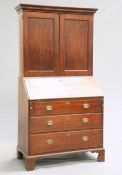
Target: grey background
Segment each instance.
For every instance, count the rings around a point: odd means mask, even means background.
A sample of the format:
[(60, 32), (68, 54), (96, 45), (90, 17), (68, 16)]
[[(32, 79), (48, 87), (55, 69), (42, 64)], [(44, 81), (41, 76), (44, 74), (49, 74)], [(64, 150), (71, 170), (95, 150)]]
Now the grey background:
[[(122, 175), (122, 135), (121, 137), (122, 129), (122, 91), (121, 93), (122, 85), (122, 77), (121, 79), (122, 71), (122, 32), (122, 1), (108, 0), (54, 0), (35, 0), (31, 1), (9, 0), (0, 0), (0, 174), (39, 174), (48, 175), (49, 173), (53, 175), (57, 174), (67, 174), (74, 175), (75, 173), (79, 174), (102, 175), (114, 174), (118, 175)], [(38, 162), (37, 165), (36, 170), (32, 172), (26, 172), (24, 168), (24, 161), (16, 160), (17, 131), (17, 110), (18, 106), (17, 97), (17, 87), (19, 51), (18, 30), (18, 17), (14, 7), (20, 3), (33, 3), (47, 5), (85, 7), (97, 8), (99, 9), (95, 15), (94, 26), (94, 75), (98, 82), (105, 97), (104, 141), (104, 145), (106, 150), (106, 163), (98, 163), (95, 159), (97, 154), (81, 155), (82, 156), (76, 155), (65, 157), (52, 159), (48, 159)]]

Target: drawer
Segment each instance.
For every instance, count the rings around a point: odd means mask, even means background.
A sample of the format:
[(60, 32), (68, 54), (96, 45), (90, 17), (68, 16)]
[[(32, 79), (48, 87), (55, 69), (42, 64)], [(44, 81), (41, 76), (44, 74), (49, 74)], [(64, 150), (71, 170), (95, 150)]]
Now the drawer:
[(30, 115), (36, 116), (40, 115), (57, 114), (64, 114), (81, 113), (98, 113), (103, 111), (103, 100), (92, 98), (94, 99), (88, 100), (75, 100), (61, 100), (63, 101), (58, 100), (40, 101), (31, 102), (30, 107)]
[(75, 114), (71, 115), (71, 114), (69, 115), (64, 115), (52, 116), (54, 115), (49, 116), (33, 117), (30, 118), (30, 132), (31, 134), (38, 133), (50, 132), (57, 131), (76, 130), (81, 129), (97, 129), (102, 128), (103, 123), (103, 119), (102, 114)]
[(71, 132), (70, 141), (69, 140), (70, 145), (70, 149), (73, 150), (80, 149), (78, 150), (82, 149), (93, 148), (98, 148), (103, 147), (103, 142), (102, 144), (103, 137), (102, 130), (85, 130), (81, 131), (77, 131)]
[(53, 133), (41, 134), (31, 135), (29, 139), (30, 145), (30, 151), (29, 149), (30, 155), (47, 153), (51, 153), (65, 151), (79, 150), (93, 148), (99, 148), (103, 146), (102, 143), (102, 130), (98, 129), (94, 129), (92, 130), (83, 130), (77, 131), (61, 132)]
[(30, 138), (30, 153), (31, 155), (36, 154), (46, 153), (59, 151), (59, 150), (63, 151), (61, 150), (67, 150), (68, 148), (67, 142), (66, 139), (66, 133), (62, 133), (64, 132), (60, 133), (51, 133), (45, 134), (31, 135)]

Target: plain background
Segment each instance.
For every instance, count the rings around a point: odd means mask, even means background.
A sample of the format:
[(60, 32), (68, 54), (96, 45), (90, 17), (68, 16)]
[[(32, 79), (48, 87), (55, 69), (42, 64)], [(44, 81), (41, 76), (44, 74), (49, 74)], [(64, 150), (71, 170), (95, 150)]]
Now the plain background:
[[(116, 175), (122, 175), (122, 101), (122, 91), (121, 93), (122, 85), (122, 21), (122, 0), (63, 0), (35, 0), (31, 1), (9, 0), (0, 0), (0, 175), (9, 174), (40, 174), (47, 175), (68, 174), (73, 175), (75, 174), (80, 175), (81, 173), (85, 175), (109, 175), (107, 174)], [(19, 67), (18, 63), (19, 57), (19, 44), (18, 37), (19, 39), (18, 28), (18, 17), (14, 7), (20, 3), (30, 3), (47, 5), (66, 6), (99, 8), (99, 9), (95, 15), (94, 22), (94, 75), (98, 82), (105, 97), (104, 130), (104, 146), (106, 150), (106, 163), (100, 163), (96, 162), (96, 154), (84, 155), (75, 155), (63, 158), (47, 159), (38, 163), (37, 162), (36, 170), (32, 172), (26, 172), (24, 168), (24, 161), (16, 160), (17, 131), (17, 118), (18, 120), (17, 111), (18, 106), (17, 97), (17, 87), (18, 71)]]

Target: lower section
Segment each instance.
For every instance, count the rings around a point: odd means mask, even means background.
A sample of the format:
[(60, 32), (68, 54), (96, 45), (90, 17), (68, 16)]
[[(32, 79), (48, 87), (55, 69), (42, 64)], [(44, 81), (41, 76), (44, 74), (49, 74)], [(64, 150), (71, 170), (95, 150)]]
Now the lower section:
[(17, 158), (20, 159), (25, 158), (25, 166), (26, 170), (30, 171), (35, 169), (35, 161), (39, 159), (41, 159), (45, 157), (48, 157), (54, 155), (59, 155), (63, 154), (63, 155), (67, 154), (76, 153), (89, 152), (96, 153), (94, 152), (98, 153), (98, 155), (97, 160), (102, 162), (105, 161), (105, 150), (102, 148), (90, 149), (70, 151), (71, 152), (67, 151), (69, 152), (62, 152), (56, 153), (44, 154), (29, 156), (26, 155), (21, 148), (20, 149), (18, 145), (17, 150)]
[(103, 147), (102, 139), (103, 141), (102, 134), (102, 129), (94, 129), (90, 130), (81, 130), (77, 131), (61, 132), (52, 133), (40, 134), (31, 135), (29, 138), (30, 147), (29, 151), (29, 155), (42, 154), (48, 153), (52, 153), (66, 151), (79, 150), (84, 149), (99, 148)]

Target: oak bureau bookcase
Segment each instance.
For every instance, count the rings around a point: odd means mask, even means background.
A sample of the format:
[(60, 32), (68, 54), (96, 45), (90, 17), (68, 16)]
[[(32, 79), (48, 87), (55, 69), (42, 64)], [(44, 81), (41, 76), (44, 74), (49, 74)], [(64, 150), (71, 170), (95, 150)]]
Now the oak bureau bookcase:
[(84, 8), (59, 7), (21, 4), (16, 7), (19, 17), (20, 64), (20, 69), (18, 81), (19, 104), (18, 129), (18, 138), (17, 155), (19, 159), (25, 158), (25, 166), (27, 170), (33, 170), (35, 167), (35, 161), (42, 158), (54, 155), (88, 152), (98, 152), (98, 161), (104, 161), (103, 134), (103, 110), (104, 98), (93, 76), (93, 16), (97, 9)]

